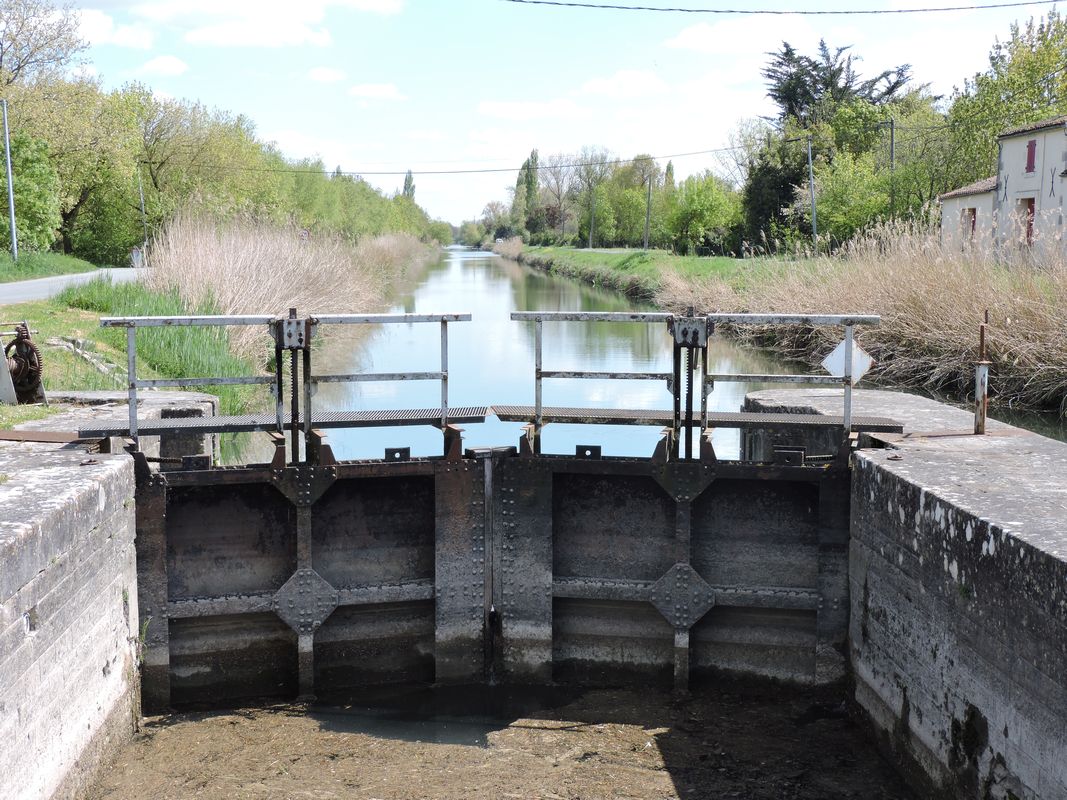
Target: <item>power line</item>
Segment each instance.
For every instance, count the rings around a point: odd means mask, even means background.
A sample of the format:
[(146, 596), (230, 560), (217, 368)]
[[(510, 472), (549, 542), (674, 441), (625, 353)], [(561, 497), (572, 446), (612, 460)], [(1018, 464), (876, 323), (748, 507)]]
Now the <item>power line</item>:
[[(404, 176), (410, 171), (414, 175), (448, 175), (502, 173), (512, 173), (518, 171), (518, 167), (419, 171), (415, 170), (387, 171), (367, 171), (288, 168), (227, 166), (222, 168), (241, 171), (295, 174), (317, 174), (340, 175), (352, 177), (373, 176)], [(638, 161), (671, 159), (717, 153), (745, 149), (740, 146), (729, 146), (712, 149), (654, 156), (622, 158), (564, 164), (537, 164), (537, 170), (626, 164)]]
[(585, 2), (575, 2), (567, 0), (502, 0), (502, 2), (531, 5), (602, 10), (640, 11), (727, 15), (859, 16), (868, 15), (933, 13), (947, 11), (961, 11), (1012, 8), (1031, 6), (1054, 5), (1057, 0), (1028, 0), (1024, 2), (1014, 2), (987, 4), (897, 9), (808, 10), (750, 9), (719, 9), (688, 7), (663, 7)]

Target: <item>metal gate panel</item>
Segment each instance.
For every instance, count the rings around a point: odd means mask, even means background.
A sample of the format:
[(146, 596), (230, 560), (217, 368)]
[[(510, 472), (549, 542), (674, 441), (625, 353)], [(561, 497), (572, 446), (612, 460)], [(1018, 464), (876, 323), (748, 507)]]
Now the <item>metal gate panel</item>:
[(428, 459), (397, 462), (352, 462), (327, 466), (256, 467), (174, 471), (161, 475), (141, 474), (138, 495), (138, 564), (144, 646), (143, 693), (146, 711), (160, 710), (174, 703), (217, 702), (255, 696), (323, 693), (379, 683), (484, 680), (485, 672), (484, 478), (482, 462)]

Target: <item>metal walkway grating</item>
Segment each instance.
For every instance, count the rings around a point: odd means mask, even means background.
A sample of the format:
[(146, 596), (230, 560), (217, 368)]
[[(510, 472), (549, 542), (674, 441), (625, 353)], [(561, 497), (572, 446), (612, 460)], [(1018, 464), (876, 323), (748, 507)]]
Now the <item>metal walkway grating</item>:
[[(673, 421), (673, 412), (666, 410), (557, 407), (544, 406), (542, 416), (543, 423), (646, 425), (670, 426)], [(708, 427), (751, 428), (802, 428), (843, 426), (843, 417), (838, 415), (742, 412), (708, 412)], [(889, 418), (858, 416), (852, 419), (851, 430), (886, 433), (902, 433), (903, 425)], [(535, 406), (497, 405), (490, 409), (501, 421), (518, 422), (534, 422)], [(698, 412), (694, 418), (698, 426), (700, 421)]]
[[(199, 417), (143, 420), (138, 422), (138, 435), (145, 436), (176, 434), (190, 432), (213, 433), (237, 433), (278, 430), (275, 415), (256, 415)], [(340, 411), (312, 413), (312, 425), (316, 429), (429, 425), (440, 427), (441, 408), (423, 409)], [(127, 420), (99, 423), (78, 430), (80, 438), (100, 438), (130, 434)], [(484, 422), (489, 408), (482, 407), (460, 407), (448, 410), (447, 422), (456, 424)], [(286, 418), (285, 429), (291, 429), (291, 425)]]

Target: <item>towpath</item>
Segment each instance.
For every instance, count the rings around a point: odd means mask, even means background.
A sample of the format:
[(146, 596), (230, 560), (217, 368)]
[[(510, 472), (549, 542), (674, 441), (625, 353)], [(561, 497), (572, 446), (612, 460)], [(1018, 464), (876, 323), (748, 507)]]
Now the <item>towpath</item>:
[(30, 301), (50, 298), (69, 286), (88, 282), (98, 277), (110, 277), (113, 282), (128, 282), (136, 279), (140, 271), (129, 268), (105, 268), (89, 272), (69, 274), (8, 283), (0, 283), (0, 306)]

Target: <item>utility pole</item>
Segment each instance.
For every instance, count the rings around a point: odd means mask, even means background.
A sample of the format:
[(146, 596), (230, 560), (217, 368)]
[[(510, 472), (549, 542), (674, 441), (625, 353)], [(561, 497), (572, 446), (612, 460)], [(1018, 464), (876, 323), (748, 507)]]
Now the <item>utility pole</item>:
[(895, 118), (891, 118), (889, 122), (890, 124), (890, 213), (891, 217), (895, 216)]
[(18, 254), (18, 248), (14, 198), (8, 122), (7, 99), (0, 99), (0, 106), (2, 110), (6, 171), (7, 187), (9, 210), (9, 218), (12, 259), (17, 262)]
[(817, 216), (812, 155), (812, 138), (809, 134), (807, 138), (807, 154), (809, 173), (809, 182), (811, 201), (811, 212), (813, 235), (813, 242), (816, 252), (818, 252), (817, 235)]
[(652, 178), (650, 173), (648, 181), (646, 208), (646, 216), (644, 232), (644, 250), (648, 251), (649, 243), (650, 219), (652, 187)]
[(143, 246), (146, 247), (148, 238), (148, 231), (142, 178), (140, 165), (138, 165), (138, 171), (137, 171), (140, 208), (144, 233)]
[(595, 186), (592, 190), (592, 201), (590, 219), (590, 226), (588, 240), (588, 248), (592, 250), (595, 221), (596, 199)]

